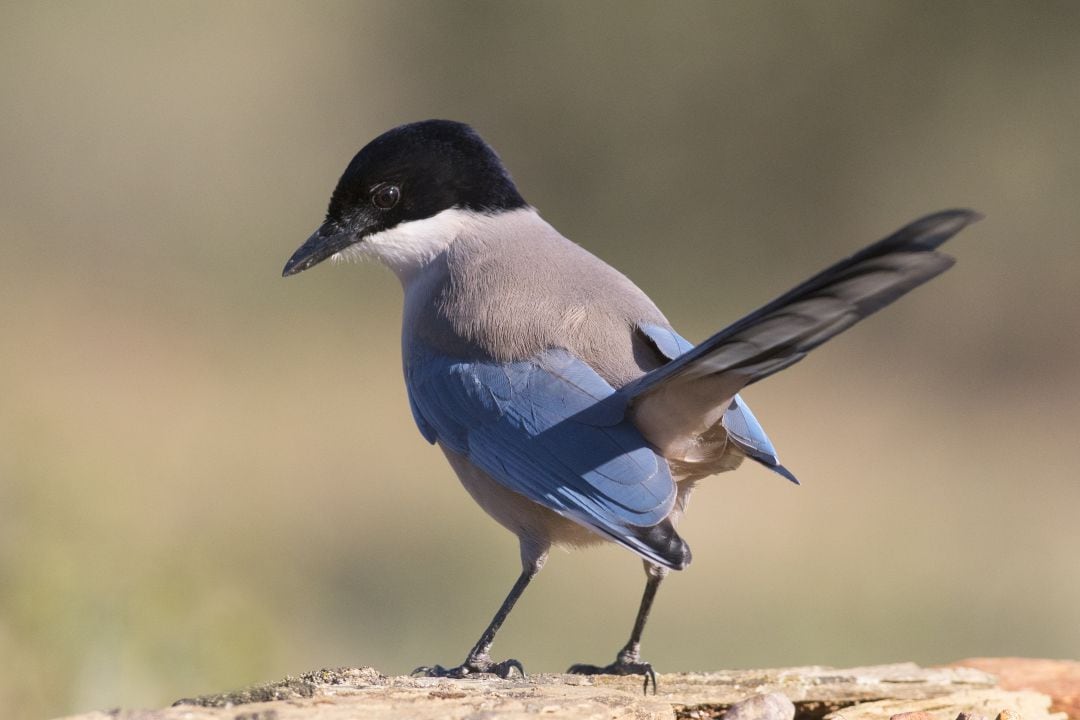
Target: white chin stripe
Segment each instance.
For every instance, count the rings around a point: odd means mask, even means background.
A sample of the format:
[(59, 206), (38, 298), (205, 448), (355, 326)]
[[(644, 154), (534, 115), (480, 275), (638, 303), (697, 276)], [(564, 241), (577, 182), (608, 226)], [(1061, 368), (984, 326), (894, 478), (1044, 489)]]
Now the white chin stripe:
[(390, 229), (365, 237), (362, 241), (349, 246), (331, 257), (334, 262), (374, 259), (386, 265), (399, 275), (407, 275), (422, 267), (444, 251), (461, 235), (497, 219), (501, 213), (489, 214), (451, 207), (429, 218), (401, 223)]
[(395, 227), (369, 236), (343, 250), (335, 256), (345, 260), (375, 259), (385, 264), (398, 274), (407, 274), (425, 265), (445, 250), (464, 229), (474, 222), (477, 214), (471, 211), (452, 208), (425, 219), (400, 223)]

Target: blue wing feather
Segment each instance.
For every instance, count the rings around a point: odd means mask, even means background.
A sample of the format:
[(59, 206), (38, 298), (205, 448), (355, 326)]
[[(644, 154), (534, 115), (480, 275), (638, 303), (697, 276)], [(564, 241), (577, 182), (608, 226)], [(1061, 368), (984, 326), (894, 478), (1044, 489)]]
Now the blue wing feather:
[[(799, 484), (797, 478), (779, 462), (775, 449), (764, 430), (740, 395), (736, 394), (722, 418), (722, 423), (730, 438), (746, 455), (794, 483)], [(670, 328), (649, 324), (640, 324), (639, 329), (668, 360), (673, 360), (692, 350), (694, 346)]]
[(467, 361), (438, 355), (423, 346), (413, 347), (406, 372), (410, 401), (422, 433), (434, 436), (439, 442), (477, 465), (502, 485), (607, 536), (654, 561), (669, 564), (641, 541), (633, 529), (658, 524), (672, 511), (676, 489), (667, 467), (625, 416), (626, 400), (587, 365), (562, 349), (549, 350), (529, 360), (517, 362)]
[(638, 325), (638, 329), (652, 342), (659, 352), (669, 360), (673, 360), (693, 349), (694, 345), (681, 336), (672, 329), (654, 324), (643, 323)]
[(415, 402), (410, 391), (408, 394), (409, 406), (415, 422), (421, 434), (430, 444), (434, 444), (437, 439), (437, 435), (435, 429), (425, 420)]
[(736, 393), (729, 407), (725, 412), (722, 421), (730, 439), (749, 457), (794, 483), (799, 484), (798, 478), (780, 463), (775, 450), (764, 430), (740, 396)]

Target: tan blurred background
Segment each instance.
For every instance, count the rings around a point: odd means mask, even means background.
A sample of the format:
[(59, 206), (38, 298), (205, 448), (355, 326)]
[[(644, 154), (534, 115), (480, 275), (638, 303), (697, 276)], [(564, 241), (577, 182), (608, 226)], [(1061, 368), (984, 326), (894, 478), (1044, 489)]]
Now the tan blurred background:
[[(407, 410), (398, 358), (399, 287), (377, 266), (324, 266), (286, 282), (278, 276), (285, 259), (320, 221), (331, 190), (353, 152), (378, 133), (404, 121), (443, 116), (472, 122), (499, 150), (525, 194), (559, 229), (635, 278), (687, 337), (696, 341), (830, 262), (929, 210), (969, 205), (988, 216), (949, 245), (958, 268), (746, 396), (803, 486), (798, 489), (754, 466), (705, 483), (684, 526), (696, 563), (666, 583), (646, 635), (645, 656), (663, 671), (819, 663), (940, 662), (975, 655), (1080, 656), (1080, 373), (1080, 242), (1080, 6), (1075, 3), (818, 2), (814, 3), (7, 3), (0, 14), (0, 670), (0, 716), (33, 718), (98, 707), (151, 705), (324, 666), (365, 663), (396, 674), (423, 663), (458, 663), (518, 573), (516, 541), (473, 506), (437, 452), (422, 441)], [(639, 561), (612, 548), (554, 557), (507, 624), (494, 650), (536, 671), (561, 671), (574, 661), (607, 662), (627, 636), (644, 578)]]

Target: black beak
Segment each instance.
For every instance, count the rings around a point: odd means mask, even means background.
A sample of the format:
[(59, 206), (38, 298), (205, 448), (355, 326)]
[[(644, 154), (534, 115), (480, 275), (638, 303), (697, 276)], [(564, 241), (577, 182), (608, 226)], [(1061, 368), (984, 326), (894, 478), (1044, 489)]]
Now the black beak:
[(359, 241), (357, 233), (343, 229), (335, 223), (326, 222), (300, 246), (286, 263), (282, 273), (283, 277), (291, 276), (308, 269), (347, 247)]

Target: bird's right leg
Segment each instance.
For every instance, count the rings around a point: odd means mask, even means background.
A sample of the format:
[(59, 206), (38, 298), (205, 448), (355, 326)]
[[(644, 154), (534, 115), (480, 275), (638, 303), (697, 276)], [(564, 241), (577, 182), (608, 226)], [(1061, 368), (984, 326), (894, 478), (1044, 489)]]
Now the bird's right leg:
[(648, 579), (629, 640), (617, 655), (616, 661), (606, 666), (601, 666), (579, 663), (570, 667), (567, 672), (571, 674), (593, 675), (600, 674), (623, 675), (644, 675), (643, 688), (646, 694), (651, 680), (655, 695), (657, 690), (656, 675), (651, 664), (640, 659), (640, 642), (658, 587), (668, 573), (668, 569), (645, 561), (644, 565)]
[(547, 557), (547, 546), (542, 549), (535, 548), (523, 540), (521, 548), (522, 562), (522, 572), (493, 618), (462, 664), (458, 666), (449, 668), (438, 665), (417, 667), (411, 674), (438, 677), (463, 678), (476, 673), (492, 673), (502, 678), (509, 678), (515, 668), (523, 678), (526, 674), (520, 661), (511, 658), (497, 663), (491, 659), (489, 653), (496, 634), (529, 583), (543, 567)]

